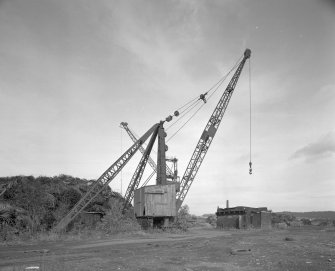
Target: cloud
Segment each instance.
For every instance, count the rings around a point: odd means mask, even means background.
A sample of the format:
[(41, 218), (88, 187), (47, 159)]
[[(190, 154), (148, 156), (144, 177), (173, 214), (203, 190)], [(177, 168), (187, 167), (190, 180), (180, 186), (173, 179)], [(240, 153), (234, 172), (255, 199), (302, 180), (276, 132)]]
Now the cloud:
[(297, 150), (291, 157), (291, 159), (304, 158), (307, 160), (320, 158), (327, 157), (331, 156), (335, 154), (335, 131), (332, 131), (322, 137), (317, 141), (309, 144)]

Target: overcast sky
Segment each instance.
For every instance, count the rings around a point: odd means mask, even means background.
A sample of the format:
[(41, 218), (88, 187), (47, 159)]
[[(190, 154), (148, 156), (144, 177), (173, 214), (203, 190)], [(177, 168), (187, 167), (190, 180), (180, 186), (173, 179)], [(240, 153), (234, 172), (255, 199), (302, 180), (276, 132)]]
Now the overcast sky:
[[(252, 147), (253, 175), (248, 175), (249, 149), (249, 63), (245, 66), (221, 125), (185, 201), (194, 214), (212, 213), (229, 198), (231, 206), (243, 205), (256, 207), (265, 206), (275, 211), (289, 210), (294, 211), (335, 210), (335, 50), (335, 6), (332, 1), (292, 0), (217, 1), (211, 0), (158, 1), (24, 0), (0, 0), (0, 176), (22, 175), (49, 176), (64, 174), (95, 180), (133, 143), (119, 126), (122, 121), (128, 122), (130, 128), (140, 135), (157, 122), (191, 99), (207, 90), (232, 67), (247, 48), (251, 48), (252, 128)], [(178, 158), (179, 176), (183, 173), (204, 127), (219, 98), (219, 93), (209, 101), (194, 119), (169, 142), (167, 155)], [(111, 184), (113, 189), (124, 192), (140, 158), (139, 153)]]

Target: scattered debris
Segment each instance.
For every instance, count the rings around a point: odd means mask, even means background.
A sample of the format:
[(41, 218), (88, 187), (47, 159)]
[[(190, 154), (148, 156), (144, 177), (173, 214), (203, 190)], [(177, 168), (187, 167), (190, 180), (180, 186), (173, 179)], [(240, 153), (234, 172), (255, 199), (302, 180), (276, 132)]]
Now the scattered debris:
[(293, 241), (295, 240), (291, 237), (286, 237), (285, 236), (284, 241)]

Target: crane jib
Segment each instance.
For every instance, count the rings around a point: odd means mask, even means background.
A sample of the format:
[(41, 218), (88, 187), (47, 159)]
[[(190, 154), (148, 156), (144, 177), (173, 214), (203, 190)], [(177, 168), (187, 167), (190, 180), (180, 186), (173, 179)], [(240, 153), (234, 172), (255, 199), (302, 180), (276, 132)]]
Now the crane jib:
[(245, 63), (248, 58), (250, 58), (251, 53), (251, 49), (246, 49), (244, 53), (244, 57), (239, 64), (234, 74), (221, 97), (210, 118), (198, 142), (187, 167), (182, 179), (180, 192), (177, 195), (177, 209), (180, 208), (198, 171), (205, 156), (216, 133), (230, 100), (236, 85)]

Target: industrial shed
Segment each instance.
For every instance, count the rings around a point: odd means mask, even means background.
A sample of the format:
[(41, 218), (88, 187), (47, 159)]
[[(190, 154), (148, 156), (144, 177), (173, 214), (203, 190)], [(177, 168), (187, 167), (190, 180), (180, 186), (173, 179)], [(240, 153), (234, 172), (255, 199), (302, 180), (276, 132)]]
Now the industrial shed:
[(266, 207), (255, 208), (242, 206), (230, 208), (217, 208), (216, 217), (217, 215), (217, 228), (234, 228), (238, 229), (255, 228), (271, 228), (271, 211), (268, 211)]
[(134, 207), (135, 215), (138, 221), (144, 228), (148, 227), (157, 226), (167, 226), (173, 219), (177, 215), (176, 200), (176, 192), (179, 188), (179, 184), (173, 183), (172, 182), (166, 185), (157, 185), (145, 186), (135, 190), (134, 197)]

